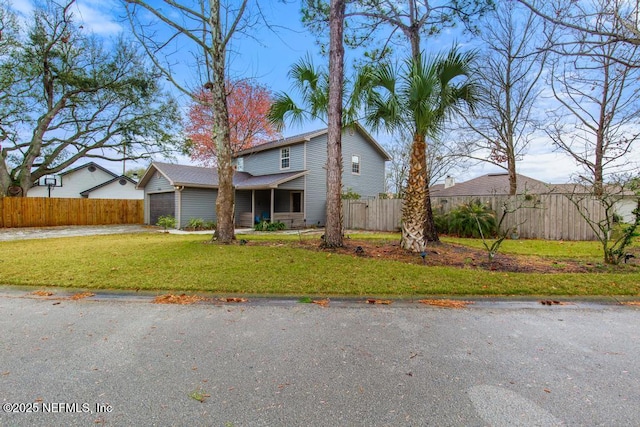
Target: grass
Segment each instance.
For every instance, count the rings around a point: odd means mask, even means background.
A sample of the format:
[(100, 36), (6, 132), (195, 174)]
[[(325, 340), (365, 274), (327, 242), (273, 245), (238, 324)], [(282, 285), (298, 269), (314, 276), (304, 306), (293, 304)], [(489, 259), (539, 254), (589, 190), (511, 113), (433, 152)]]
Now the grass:
[[(301, 239), (300, 235), (254, 236), (241, 236), (250, 242), (260, 240), (262, 245), (228, 245), (206, 244), (208, 235), (145, 234), (120, 235), (0, 242), (0, 284), (41, 287), (186, 292), (240, 293), (266, 295), (322, 296), (394, 296), (403, 297), (429, 295), (564, 295), (572, 296), (640, 295), (640, 278), (638, 274), (620, 273), (576, 274), (560, 273), (552, 274), (505, 273), (445, 267), (427, 267), (393, 261), (357, 257), (297, 248), (294, 241)], [(522, 253), (552, 256), (560, 251), (554, 242), (522, 241), (508, 241), (504, 253)], [(598, 247), (587, 242), (576, 242), (575, 256), (598, 257)], [(398, 239), (397, 235), (364, 234), (351, 237), (381, 240)], [(472, 246), (479, 242), (467, 239), (444, 239)]]
[[(559, 260), (566, 259), (582, 260), (589, 259), (602, 261), (602, 247), (599, 242), (591, 241), (557, 241), (535, 240), (504, 240), (500, 248), (500, 253), (518, 255), (532, 255)], [(457, 238), (451, 237), (442, 237), (441, 241), (459, 244), (484, 250), (484, 247), (480, 239)]]

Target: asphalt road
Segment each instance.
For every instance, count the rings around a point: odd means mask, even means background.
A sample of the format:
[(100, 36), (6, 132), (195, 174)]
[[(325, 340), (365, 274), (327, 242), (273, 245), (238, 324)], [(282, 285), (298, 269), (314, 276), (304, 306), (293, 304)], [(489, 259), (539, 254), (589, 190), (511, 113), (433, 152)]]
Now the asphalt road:
[[(535, 426), (575, 425), (640, 426), (640, 308), (579, 303), (573, 305), (544, 307), (536, 303), (479, 303), (462, 310), (435, 308), (407, 302), (386, 306), (333, 302), (328, 308), (291, 301), (265, 300), (237, 305), (156, 305), (147, 298), (96, 298), (77, 301), (45, 299), (27, 296), (26, 292), (0, 288), (0, 402), (0, 426), (138, 425), (289, 426)], [(9, 410), (28, 411), (32, 413), (5, 413)]]

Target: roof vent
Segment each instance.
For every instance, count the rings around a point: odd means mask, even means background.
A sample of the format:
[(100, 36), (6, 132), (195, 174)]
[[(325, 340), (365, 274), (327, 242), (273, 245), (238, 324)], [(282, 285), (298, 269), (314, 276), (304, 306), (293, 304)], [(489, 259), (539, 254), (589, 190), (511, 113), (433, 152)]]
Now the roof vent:
[(88, 167), (88, 171), (90, 172), (94, 172), (96, 171), (96, 167), (92, 165)]
[(448, 176), (445, 178), (444, 187), (446, 189), (453, 187), (455, 184), (455, 180), (453, 177), (449, 176)]

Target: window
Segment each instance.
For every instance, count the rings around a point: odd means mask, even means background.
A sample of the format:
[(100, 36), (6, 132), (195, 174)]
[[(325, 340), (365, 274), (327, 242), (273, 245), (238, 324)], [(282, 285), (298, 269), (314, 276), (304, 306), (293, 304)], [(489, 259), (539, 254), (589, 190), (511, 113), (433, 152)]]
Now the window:
[(236, 159), (236, 167), (237, 171), (242, 172), (244, 171), (244, 158), (242, 157), (240, 157)]
[(281, 163), (280, 168), (283, 169), (289, 169), (290, 165), (290, 150), (287, 146), (287, 148), (282, 148), (281, 151)]
[(360, 174), (360, 163), (359, 156), (355, 155), (353, 155), (352, 158), (352, 167), (351, 165), (352, 174)]

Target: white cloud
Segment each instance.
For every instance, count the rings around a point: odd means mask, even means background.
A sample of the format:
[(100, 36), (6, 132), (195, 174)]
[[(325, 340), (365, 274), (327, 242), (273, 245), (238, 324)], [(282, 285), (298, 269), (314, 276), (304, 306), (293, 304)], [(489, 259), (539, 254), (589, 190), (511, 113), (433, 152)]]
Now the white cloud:
[(82, 25), (84, 29), (97, 35), (105, 36), (116, 35), (120, 33), (123, 29), (121, 24), (117, 20), (117, 16), (120, 3), (110, 0), (97, 1), (93, 0), (78, 0), (72, 7), (72, 12), (78, 25)]

